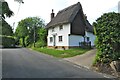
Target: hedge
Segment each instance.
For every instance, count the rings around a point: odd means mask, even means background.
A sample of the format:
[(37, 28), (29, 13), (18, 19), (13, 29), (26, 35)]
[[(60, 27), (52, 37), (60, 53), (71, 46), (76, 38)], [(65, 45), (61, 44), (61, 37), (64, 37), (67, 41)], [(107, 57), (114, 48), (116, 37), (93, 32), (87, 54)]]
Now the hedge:
[(0, 45), (2, 45), (4, 47), (13, 47), (15, 43), (15, 39), (13, 37), (1, 36), (0, 37)]
[(97, 50), (98, 50), (96, 58), (96, 62), (104, 63), (108, 63), (112, 61), (120, 60), (120, 13), (116, 13), (112, 12), (110, 13), (106, 13), (101, 16), (101, 17), (96, 20), (97, 21), (93, 23), (93, 24), (95, 28), (96, 42), (95, 42)]

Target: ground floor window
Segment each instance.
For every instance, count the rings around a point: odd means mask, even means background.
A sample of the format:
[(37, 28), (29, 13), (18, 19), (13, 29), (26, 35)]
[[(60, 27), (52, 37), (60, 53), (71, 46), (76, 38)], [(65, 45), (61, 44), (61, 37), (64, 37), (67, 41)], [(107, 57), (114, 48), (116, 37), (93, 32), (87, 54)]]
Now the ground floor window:
[(53, 42), (53, 37), (50, 37), (50, 42)]
[(62, 36), (58, 36), (59, 42), (62, 42), (63, 41), (63, 37)]
[(87, 37), (87, 42), (90, 41), (90, 37)]

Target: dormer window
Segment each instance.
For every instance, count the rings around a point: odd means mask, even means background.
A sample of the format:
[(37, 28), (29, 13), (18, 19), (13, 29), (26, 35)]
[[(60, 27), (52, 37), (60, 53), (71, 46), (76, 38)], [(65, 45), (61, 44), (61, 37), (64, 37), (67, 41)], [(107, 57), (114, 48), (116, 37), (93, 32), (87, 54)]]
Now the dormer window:
[(53, 26), (52, 31), (53, 33), (55, 31)]
[(62, 30), (63, 28), (63, 26), (61, 24), (59, 27), (59, 30)]

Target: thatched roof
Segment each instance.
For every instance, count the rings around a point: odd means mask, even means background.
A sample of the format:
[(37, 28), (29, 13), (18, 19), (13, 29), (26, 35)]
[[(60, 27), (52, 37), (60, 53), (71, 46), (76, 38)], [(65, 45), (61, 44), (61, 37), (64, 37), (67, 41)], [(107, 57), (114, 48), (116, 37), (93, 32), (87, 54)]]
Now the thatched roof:
[(58, 12), (56, 16), (48, 23), (46, 27), (48, 28), (53, 26), (61, 24), (68, 23), (72, 22), (72, 21), (77, 13), (81, 7), (80, 3), (76, 3), (78, 4), (73, 5)]
[[(83, 13), (82, 8), (82, 7), (79, 1), (78, 3), (70, 6), (58, 12), (56, 16), (46, 25), (46, 29), (47, 28), (53, 27), (57, 25), (61, 25), (67, 23), (71, 23), (74, 19), (80, 9)], [(86, 21), (86, 25), (88, 25), (89, 26), (87, 30), (90, 31), (92, 31), (92, 30), (89, 22), (85, 20), (83, 21)], [(85, 14), (80, 14), (83, 15)], [(89, 29), (90, 27), (90, 30)]]

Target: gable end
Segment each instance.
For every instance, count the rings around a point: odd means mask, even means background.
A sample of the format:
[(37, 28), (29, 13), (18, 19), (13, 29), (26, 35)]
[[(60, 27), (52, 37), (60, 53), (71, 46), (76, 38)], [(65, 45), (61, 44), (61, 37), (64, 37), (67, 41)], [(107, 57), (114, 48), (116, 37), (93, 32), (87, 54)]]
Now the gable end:
[(84, 36), (85, 34), (85, 27), (86, 25), (84, 17), (83, 12), (82, 10), (79, 10), (72, 23), (71, 24), (71, 34), (77, 35), (81, 35)]

